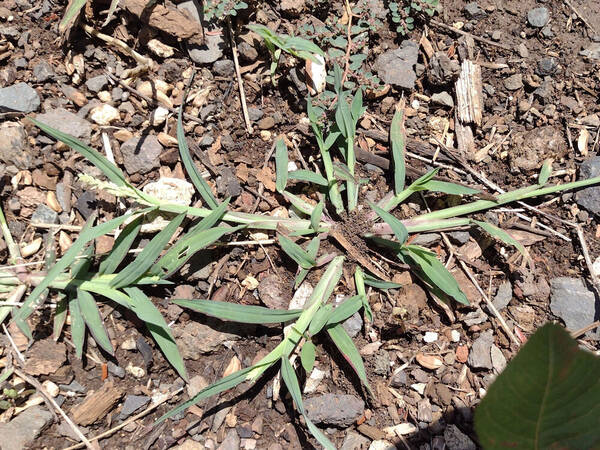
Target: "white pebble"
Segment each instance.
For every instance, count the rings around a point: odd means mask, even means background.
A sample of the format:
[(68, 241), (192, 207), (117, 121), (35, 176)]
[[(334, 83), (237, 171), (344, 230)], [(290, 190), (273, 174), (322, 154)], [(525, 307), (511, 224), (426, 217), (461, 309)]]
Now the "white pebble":
[(452, 342), (459, 342), (460, 340), (460, 332), (456, 330), (452, 330), (451, 332), (451, 336)]
[(423, 339), (425, 343), (432, 343), (437, 341), (438, 337), (438, 333), (436, 332), (426, 332)]

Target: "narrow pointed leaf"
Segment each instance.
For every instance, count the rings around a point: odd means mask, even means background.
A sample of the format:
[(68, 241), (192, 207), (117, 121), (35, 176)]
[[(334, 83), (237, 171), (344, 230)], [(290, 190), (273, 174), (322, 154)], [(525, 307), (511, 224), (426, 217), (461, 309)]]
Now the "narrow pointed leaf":
[(329, 182), (321, 175), (311, 171), (301, 169), (289, 172), (288, 177), (291, 180), (295, 180), (308, 182), (327, 187)]
[(340, 352), (352, 367), (359, 378), (371, 394), (372, 391), (367, 378), (365, 367), (360, 354), (354, 343), (341, 324), (339, 324), (327, 327), (327, 331), (330, 337)]
[(384, 281), (377, 278), (367, 273), (368, 274), (364, 274), (364, 282), (365, 284), (382, 290), (398, 288), (402, 286), (401, 284), (388, 281)]
[(111, 287), (118, 288), (131, 285), (147, 271), (153, 264), (162, 251), (166, 246), (173, 235), (185, 217), (185, 214), (180, 214), (171, 220), (144, 248), (138, 255), (134, 261), (123, 269), (110, 283)]
[(426, 182), (419, 185), (422, 190), (426, 190), (434, 192), (440, 192), (452, 195), (472, 195), (480, 193), (480, 191), (469, 187), (460, 185), (453, 183), (442, 181), (432, 179)]
[(538, 184), (542, 186), (546, 184), (552, 172), (552, 165), (553, 161), (552, 159), (548, 159), (544, 161), (544, 162), (538, 178)]
[(366, 319), (371, 322), (373, 321), (373, 316), (371, 308), (369, 303), (368, 298), (365, 287), (365, 275), (362, 269), (357, 265), (355, 272), (355, 276), (354, 276), (356, 288), (358, 295), (360, 295), (363, 301), (363, 305)]
[(284, 191), (287, 183), (288, 175), (288, 152), (287, 147), (283, 139), (281, 138), (276, 141), (276, 153), (275, 157), (276, 165), (276, 188), (279, 193)]
[(85, 324), (77, 298), (74, 296), (69, 299), (69, 307), (71, 339), (75, 347), (77, 359), (81, 359), (83, 354), (83, 349), (85, 334)]
[(144, 321), (149, 331), (166, 358), (184, 380), (188, 379), (183, 359), (179, 351), (171, 331), (159, 310), (145, 294), (138, 287), (125, 287), (124, 292), (129, 295), (132, 301), (133, 310), (138, 317)]
[(97, 344), (110, 354), (113, 355), (114, 351), (110, 340), (102, 322), (100, 312), (93, 297), (89, 292), (79, 289), (77, 291), (77, 300), (81, 314), (88, 328)]
[(380, 218), (386, 222), (391, 228), (398, 240), (400, 244), (404, 244), (406, 241), (408, 236), (408, 232), (406, 228), (401, 221), (390, 213), (381, 208), (376, 205), (372, 204), (371, 206)]
[(393, 117), (390, 129), (390, 138), (392, 158), (394, 173), (394, 191), (397, 196), (404, 190), (405, 184), (406, 169), (405, 168), (405, 155), (406, 137), (404, 125), (404, 109), (400, 109), (395, 112)]
[(324, 207), (324, 202), (320, 201), (313, 210), (312, 214), (311, 215), (311, 225), (314, 231), (318, 232), (321, 219)]
[(230, 197), (225, 200), (207, 216), (198, 223), (189, 229), (188, 234), (202, 231), (207, 230), (211, 228), (220, 221), (226, 213), (231, 198)]
[(242, 323), (261, 324), (286, 322), (298, 318), (303, 310), (277, 310), (264, 307), (209, 300), (198, 300), (176, 299), (171, 302), (181, 306), (209, 316), (218, 318), (222, 320), (229, 320)]
[(177, 125), (177, 139), (181, 158), (187, 172), (191, 180), (203, 199), (212, 210), (218, 206), (218, 202), (213, 195), (209, 185), (202, 177), (190, 154), (185, 135), (182, 122), (183, 109), (185, 105), (185, 101), (183, 101), (179, 107)]
[(316, 355), (316, 348), (312, 341), (307, 341), (303, 344), (300, 355), (302, 365), (307, 374), (310, 374), (314, 366)]
[(308, 330), (310, 336), (314, 336), (318, 334), (323, 328), (327, 323), (330, 316), (333, 310), (333, 306), (331, 304), (327, 304), (322, 306), (315, 312), (314, 316), (309, 325)]
[(278, 234), (278, 239), (281, 247), (287, 255), (291, 258), (301, 267), (305, 269), (309, 269), (315, 266), (316, 262), (314, 258), (310, 258), (306, 251), (301, 247), (297, 244), (282, 234)]
[(60, 337), (66, 320), (68, 309), (68, 301), (67, 297), (64, 293), (60, 293), (53, 319), (53, 338), (56, 342)]
[(356, 295), (345, 300), (334, 309), (329, 315), (327, 321), (327, 325), (333, 325), (343, 322), (350, 317), (359, 310), (363, 305), (363, 297), (360, 295)]
[(511, 245), (515, 247), (527, 258), (529, 258), (529, 254), (522, 244), (514, 238), (506, 231), (496, 226), (486, 222), (473, 220), (474, 223), (476, 224), (492, 236), (500, 240), (506, 244)]
[(105, 257), (101, 263), (100, 262), (98, 273), (101, 275), (105, 273), (114, 273), (125, 257), (130, 249), (142, 226), (142, 216), (140, 216), (127, 225), (118, 236), (109, 255)]

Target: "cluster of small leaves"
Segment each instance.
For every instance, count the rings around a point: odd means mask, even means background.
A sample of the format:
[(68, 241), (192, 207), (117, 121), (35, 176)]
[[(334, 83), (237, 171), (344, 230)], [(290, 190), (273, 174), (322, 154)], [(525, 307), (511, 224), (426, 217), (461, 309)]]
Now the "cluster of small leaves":
[(426, 16), (431, 17), (438, 11), (439, 4), (439, 0), (410, 0), (399, 3), (394, 1), (389, 3), (388, 7), (390, 12), (392, 22), (396, 25), (396, 31), (401, 34), (404, 35), (413, 30), (415, 25), (415, 19)]
[(236, 16), (239, 10), (247, 9), (248, 5), (247, 2), (234, 0), (204, 0), (204, 17), (208, 22), (214, 19), (218, 20), (222, 20), (228, 16)]

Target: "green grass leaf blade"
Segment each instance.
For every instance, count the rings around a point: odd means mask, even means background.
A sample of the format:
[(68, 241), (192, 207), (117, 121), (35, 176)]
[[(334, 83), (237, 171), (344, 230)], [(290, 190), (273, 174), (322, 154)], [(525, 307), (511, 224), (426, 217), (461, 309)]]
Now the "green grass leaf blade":
[(347, 319), (359, 310), (360, 310), (363, 305), (363, 298), (360, 294), (349, 298), (345, 300), (334, 309), (329, 316), (327, 320), (327, 325), (334, 325), (338, 323), (341, 323)]
[(59, 30), (62, 32), (66, 31), (66, 27), (69, 22), (76, 18), (76, 17), (87, 2), (87, 0), (74, 0), (69, 6), (63, 18), (59, 24)]
[(304, 214), (311, 216), (314, 211), (315, 206), (314, 206), (297, 196), (293, 194), (288, 191), (284, 191), (282, 194), (294, 207)]
[(372, 394), (371, 388), (367, 378), (366, 372), (362, 358), (354, 343), (341, 324), (337, 324), (326, 328), (326, 329), (330, 337), (343, 356), (351, 366), (368, 391)]
[(77, 298), (74, 296), (69, 299), (69, 313), (71, 321), (70, 328), (72, 341), (75, 347), (77, 359), (82, 359), (85, 334), (85, 322)]
[(279, 138), (276, 143), (276, 153), (275, 157), (276, 165), (276, 187), (277, 191), (281, 193), (284, 191), (287, 184), (288, 174), (288, 150), (286, 145), (283, 139)]
[(355, 272), (355, 277), (354, 275), (356, 289), (358, 294), (363, 299), (363, 305), (365, 312), (366, 319), (371, 322), (373, 321), (373, 317), (372, 310), (369, 303), (368, 298), (366, 291), (365, 284), (365, 275), (362, 269), (357, 265)]
[(66, 320), (68, 309), (68, 299), (64, 293), (60, 293), (53, 319), (53, 338), (56, 342), (60, 337)]
[(231, 198), (229, 197), (221, 203), (218, 207), (213, 209), (212, 212), (198, 223), (189, 229), (188, 235), (192, 233), (198, 232), (210, 229), (217, 223), (222, 220), (227, 211), (228, 206)]
[(77, 291), (77, 300), (81, 314), (88, 328), (97, 344), (110, 354), (114, 356), (114, 349), (102, 322), (100, 312), (93, 297), (89, 292), (79, 289)]
[(184, 362), (171, 331), (159, 310), (145, 294), (138, 287), (127, 287), (123, 289), (131, 298), (134, 313), (145, 322), (146, 326), (166, 358), (184, 380), (188, 380)]
[(234, 303), (209, 300), (201, 300), (173, 299), (172, 303), (188, 308), (200, 313), (223, 320), (227, 320), (244, 323), (256, 324), (279, 323), (286, 322), (298, 318), (303, 310), (280, 310), (272, 309), (260, 306), (238, 304)]
[(462, 304), (469, 305), (468, 301), (455, 279), (441, 262), (437, 259), (436, 255), (423, 248), (412, 245), (407, 245), (402, 248), (398, 254), (399, 258), (404, 262), (420, 270), (422, 275), (427, 282), (438, 288), (446, 294)]
[(521, 254), (523, 254), (527, 258), (529, 258), (529, 254), (523, 245), (514, 238), (506, 231), (496, 226), (486, 222), (474, 220), (472, 222), (476, 224), (493, 237), (498, 239), (508, 245), (511, 245), (517, 248)]
[(538, 184), (542, 186), (543, 186), (547, 183), (550, 176), (552, 172), (552, 164), (553, 160), (552, 159), (548, 159), (544, 161), (544, 162), (538, 178)]
[(328, 187), (328, 181), (321, 175), (311, 171), (302, 169), (299, 169), (288, 173), (288, 178), (291, 180), (303, 181), (316, 184), (318, 185)]
[(306, 341), (303, 345), (301, 350), (300, 357), (302, 365), (307, 374), (310, 374), (314, 366), (315, 361), (316, 357), (316, 348), (312, 341)]
[(398, 288), (402, 286), (401, 284), (392, 282), (386, 281), (381, 280), (367, 273), (368, 274), (364, 274), (364, 283), (369, 286), (384, 290)]
[(316, 262), (314, 258), (310, 258), (306, 251), (301, 247), (290, 239), (285, 236), (281, 234), (278, 234), (278, 239), (281, 247), (287, 255), (291, 258), (301, 267), (305, 269), (309, 269), (316, 266)]
[(335, 446), (331, 442), (309, 419), (306, 414), (303, 404), (301, 394), (299, 383), (296, 374), (287, 357), (281, 357), (281, 372), (282, 378), (295, 403), (298, 410), (304, 417), (308, 428), (311, 433), (326, 450), (335, 450)]
[(154, 427), (167, 419), (186, 410), (186, 409), (204, 399), (220, 393), (236, 386), (246, 380), (249, 373), (256, 369), (259, 365), (255, 365), (241, 370), (221, 379), (207, 387), (203, 389), (190, 399), (174, 408), (159, 418), (154, 424)]
[(331, 304), (327, 304), (322, 306), (317, 310), (312, 319), (309, 325), (308, 330), (310, 336), (314, 336), (318, 334), (323, 328), (327, 323), (330, 316), (333, 310), (333, 306)]
[(149, 273), (162, 278), (166, 278), (175, 272), (192, 257), (195, 253), (213, 243), (219, 239), (224, 235), (235, 231), (244, 227), (217, 227), (206, 230), (202, 230), (198, 232), (190, 232), (173, 244), (162, 257), (150, 268)]
[(321, 219), (323, 212), (324, 206), (324, 202), (320, 201), (313, 210), (313, 211), (310, 218), (312, 227), (315, 232), (318, 232)]
[(213, 195), (209, 185), (202, 177), (192, 159), (186, 139), (182, 121), (183, 109), (185, 105), (185, 101), (183, 101), (180, 106), (178, 111), (177, 130), (177, 138), (181, 159), (188, 174), (192, 182), (203, 199), (211, 209), (215, 209), (219, 204)]
[(82, 142), (75, 138), (35, 119), (29, 118), (34, 124), (44, 132), (54, 138), (64, 143), (81, 154), (100, 170), (113, 183), (118, 186), (131, 186), (127, 181), (122, 171), (97, 151), (89, 147)]
[(453, 183), (442, 181), (432, 179), (424, 183), (420, 184), (421, 189), (430, 191), (435, 192), (440, 192), (452, 195), (472, 195), (480, 193), (480, 191), (469, 187), (460, 185)]
[(294, 285), (294, 289), (297, 289), (302, 283), (305, 279), (308, 274), (309, 270), (300, 268), (297, 275), (296, 274)]
[[(60, 274), (72, 264), (81, 251), (90, 241), (111, 231), (122, 224), (126, 220), (131, 217), (131, 213), (121, 216), (91, 228), (92, 221), (90, 219), (77, 239), (66, 252), (61, 259), (56, 262), (48, 272), (45, 278), (33, 290), (27, 298), (15, 316), (15, 323), (18, 320), (24, 323), (38, 305), (37, 304), (41, 295)], [(27, 337), (31, 338), (30, 331)]]
[(99, 266), (98, 274), (101, 275), (105, 273), (114, 273), (127, 254), (140, 231), (142, 226), (142, 216), (139, 216), (125, 227), (119, 235), (109, 255), (105, 257)]
[(401, 221), (390, 213), (381, 208), (376, 205), (372, 204), (371, 206), (380, 218), (389, 225), (397, 238), (400, 244), (404, 244), (408, 237), (408, 232), (406, 228)]
[(397, 196), (404, 190), (406, 173), (405, 162), (405, 157), (406, 137), (404, 125), (404, 109), (397, 109), (393, 117), (390, 129), (390, 138), (392, 158), (394, 173), (394, 191)]
[(185, 214), (180, 214), (171, 220), (144, 248), (138, 255), (134, 261), (127, 266), (114, 278), (110, 282), (110, 287), (119, 288), (131, 285), (147, 271), (153, 264), (162, 251), (166, 246), (173, 235), (185, 217)]

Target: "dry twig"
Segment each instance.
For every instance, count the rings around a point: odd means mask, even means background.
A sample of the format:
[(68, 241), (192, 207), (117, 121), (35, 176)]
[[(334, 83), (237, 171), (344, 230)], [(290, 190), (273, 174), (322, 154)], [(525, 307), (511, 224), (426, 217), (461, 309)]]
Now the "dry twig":
[(236, 74), (238, 85), (243, 115), (247, 130), (248, 134), (253, 134), (253, 129), (250, 120), (247, 106), (245, 93), (239, 65), (237, 47), (234, 37), (230, 19), (228, 15), (227, 20), (228, 31), (233, 57)]

